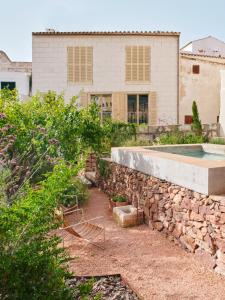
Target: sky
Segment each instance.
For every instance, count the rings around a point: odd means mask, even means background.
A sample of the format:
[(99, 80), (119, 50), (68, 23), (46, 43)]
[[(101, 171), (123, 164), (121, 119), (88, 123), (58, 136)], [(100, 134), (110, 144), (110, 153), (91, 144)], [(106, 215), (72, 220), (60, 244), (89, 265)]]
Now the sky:
[(225, 0), (190, 0), (186, 1), (176, 0), (74, 0), (0, 0), (0, 50), (4, 50), (13, 61), (32, 61), (32, 31), (45, 31), (46, 28), (53, 28), (59, 31), (94, 31), (135, 30), (152, 31), (156, 30), (165, 31), (177, 31), (181, 32), (180, 46), (182, 46), (192, 40), (212, 35), (225, 41)]

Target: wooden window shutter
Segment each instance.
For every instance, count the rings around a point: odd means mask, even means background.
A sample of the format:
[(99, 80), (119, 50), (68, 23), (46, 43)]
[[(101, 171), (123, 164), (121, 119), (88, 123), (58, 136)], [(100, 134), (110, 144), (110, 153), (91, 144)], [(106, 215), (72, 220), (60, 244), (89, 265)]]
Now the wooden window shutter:
[(157, 125), (157, 93), (153, 91), (154, 92), (150, 92), (150, 125)]
[(131, 61), (132, 61), (131, 57), (131, 53), (132, 49), (131, 47), (126, 47), (126, 81), (131, 81), (132, 79), (132, 68), (131, 70), (132, 65)]
[(149, 81), (150, 79), (150, 47), (148, 46), (127, 46), (126, 49), (126, 75), (125, 77), (126, 81)]
[(91, 47), (68, 47), (67, 52), (67, 74), (68, 82), (76, 83), (79, 82), (91, 82), (93, 79), (93, 48)]
[(119, 92), (117, 92), (112, 94), (112, 116), (114, 120), (125, 122), (127, 121), (126, 116), (127, 112), (126, 107), (126, 97), (125, 93)]
[(83, 107), (87, 107), (88, 105), (88, 93), (83, 92), (81, 93), (79, 99), (80, 97), (80, 105)]

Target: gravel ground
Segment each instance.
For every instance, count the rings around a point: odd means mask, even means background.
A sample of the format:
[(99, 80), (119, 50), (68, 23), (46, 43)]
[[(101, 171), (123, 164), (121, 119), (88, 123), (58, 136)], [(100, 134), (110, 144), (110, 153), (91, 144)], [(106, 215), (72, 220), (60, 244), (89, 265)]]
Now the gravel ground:
[(101, 250), (86, 242), (76, 238), (67, 236), (65, 239), (65, 245), (69, 251), (74, 260), (70, 262), (70, 268), (75, 274), (80, 276), (91, 275), (121, 274), (131, 287), (137, 294), (140, 299), (153, 300), (160, 300), (169, 299), (184, 300), (188, 299), (221, 300), (225, 300), (225, 278), (220, 276), (206, 268), (198, 261), (195, 255), (187, 253), (182, 249), (167, 239), (159, 232), (150, 230), (149, 226), (143, 225), (126, 229), (118, 227), (112, 219), (112, 216), (108, 209), (108, 200), (107, 196), (96, 188), (91, 189), (91, 197), (85, 210), (87, 218), (103, 215), (106, 228), (106, 250)]
[(68, 280), (68, 284), (74, 291), (74, 299), (78, 300), (82, 300), (82, 296), (79, 290), (79, 285), (89, 284), (87, 283), (91, 281), (89, 280), (94, 280), (94, 281), (91, 293), (89, 295), (89, 299), (95, 299), (96, 296), (100, 295), (99, 299), (104, 300), (139, 300), (132, 290), (122, 281), (121, 276), (115, 275), (111, 276), (104, 276), (95, 278), (75, 277), (72, 279)]

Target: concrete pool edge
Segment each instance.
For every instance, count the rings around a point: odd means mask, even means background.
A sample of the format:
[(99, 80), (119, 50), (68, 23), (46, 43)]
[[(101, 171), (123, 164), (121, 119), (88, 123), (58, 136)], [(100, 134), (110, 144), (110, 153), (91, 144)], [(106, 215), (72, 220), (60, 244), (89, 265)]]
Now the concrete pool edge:
[[(143, 173), (187, 188), (206, 195), (213, 194), (217, 195), (225, 193), (225, 161), (211, 161), (202, 159), (164, 152), (156, 151), (156, 149), (164, 146), (161, 145), (160, 146), (144, 147), (122, 147), (112, 148), (111, 155), (111, 159), (112, 161), (125, 166)], [(190, 144), (188, 145), (165, 145), (164, 147), (192, 147), (200, 146), (209, 149), (211, 145), (213, 149), (217, 148), (221, 152), (225, 151), (225, 145), (201, 144)], [(154, 148), (154, 150), (150, 149)]]

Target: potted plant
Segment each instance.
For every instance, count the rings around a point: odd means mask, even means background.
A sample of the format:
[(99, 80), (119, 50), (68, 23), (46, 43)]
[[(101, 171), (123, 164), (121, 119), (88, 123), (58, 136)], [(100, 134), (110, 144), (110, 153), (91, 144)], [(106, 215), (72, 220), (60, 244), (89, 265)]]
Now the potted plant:
[(113, 196), (110, 201), (110, 207), (113, 211), (114, 206), (115, 207), (128, 205), (128, 201), (127, 201), (126, 197), (118, 195), (117, 196)]

